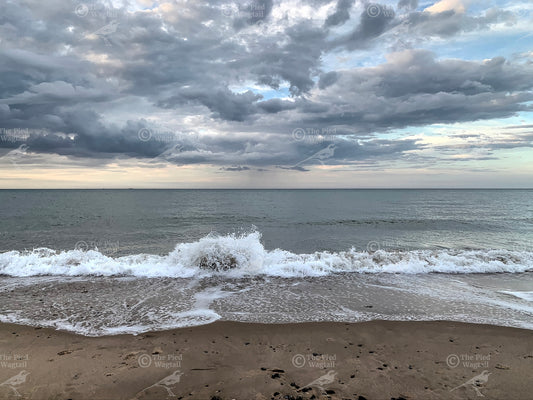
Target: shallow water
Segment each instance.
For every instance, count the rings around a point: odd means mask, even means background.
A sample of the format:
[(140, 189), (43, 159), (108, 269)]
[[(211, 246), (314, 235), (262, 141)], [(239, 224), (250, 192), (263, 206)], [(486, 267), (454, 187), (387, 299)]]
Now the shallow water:
[(457, 275), (439, 274), (408, 275), (398, 274), (338, 274), (322, 277), (302, 278), (259, 277), (235, 279), (222, 279), (215, 277), (196, 279), (158, 278), (44, 277), (0, 279), (0, 292), (3, 299), (0, 309), (1, 321), (53, 327), (89, 335), (132, 333), (204, 324), (220, 319), (226, 320), (269, 323), (317, 321), (339, 321), (352, 322), (376, 319), (401, 320), (449, 320), (510, 326), (533, 329), (533, 302), (522, 297), (531, 295), (532, 273), (518, 274)]

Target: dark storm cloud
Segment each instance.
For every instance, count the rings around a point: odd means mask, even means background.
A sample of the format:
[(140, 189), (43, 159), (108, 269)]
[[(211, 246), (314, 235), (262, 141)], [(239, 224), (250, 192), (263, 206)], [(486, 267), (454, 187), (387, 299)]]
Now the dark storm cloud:
[[(210, 163), (229, 170), (276, 166), (304, 170), (311, 165), (305, 160), (320, 151), (331, 142), (335, 144), (334, 152), (320, 162), (330, 164), (406, 158), (406, 151), (424, 149), (420, 143), (412, 140), (382, 141), (374, 134), (411, 126), (511, 116), (530, 107), (532, 65), (509, 63), (501, 57), (485, 62), (439, 60), (427, 51), (411, 50), (391, 55), (388, 62), (375, 67), (338, 70), (323, 67), (324, 57), (338, 51), (369, 49), (396, 29), (405, 35), (405, 41), (486, 29), (496, 22), (514, 23), (511, 12), (492, 9), (477, 17), (448, 12), (434, 14), (413, 11), (418, 2), (401, 0), (397, 7), (407, 13), (399, 14), (385, 5), (339, 0), (334, 3), (334, 11), (322, 21), (274, 19), (279, 2), (259, 0), (241, 4), (217, 1), (166, 3), (164, 11), (133, 12), (103, 2), (27, 1), (0, 3), (0, 129), (34, 129), (24, 142), (32, 152), (108, 161), (118, 158), (136, 158), (158, 163), (191, 164)], [(159, 129), (152, 121), (144, 120), (145, 108), (178, 115), (196, 117), (214, 133), (163, 140), (154, 133), (148, 140), (139, 133), (144, 129), (155, 132)], [(336, 133), (319, 140), (294, 141), (293, 132), (297, 128)], [(20, 146), (20, 141), (0, 140), (0, 147), (11, 149)], [(249, 85), (264, 85), (277, 92), (268, 96)], [(316, 9), (329, 1), (311, 0), (307, 3)], [(120, 104), (131, 104), (126, 113)], [(347, 32), (334, 35), (336, 28)]]
[(325, 30), (311, 26), (305, 22), (288, 28), (285, 32), (285, 44), (274, 48), (270, 47), (256, 54), (251, 54), (249, 58), (245, 58), (234, 64), (243, 70), (249, 69), (251, 73), (259, 77), (273, 79), (278, 77), (290, 84), (290, 92), (294, 95), (300, 95), (310, 90), (314, 85), (313, 77), (318, 73), (320, 61), (323, 51), (327, 34)]
[(516, 23), (516, 16), (513, 12), (492, 7), (479, 16), (471, 16), (451, 10), (435, 13), (423, 11), (413, 11), (417, 6), (417, 0), (407, 0), (398, 2), (398, 11), (407, 11), (407, 13), (397, 13), (392, 7), (377, 3), (367, 3), (365, 9), (360, 15), (358, 24), (351, 32), (328, 43), (331, 49), (340, 48), (351, 50), (364, 48), (370, 46), (379, 38), (385, 39), (386, 34), (391, 34), (395, 37), (406, 42), (418, 42), (430, 37), (449, 37), (466, 32), (489, 30), (492, 24), (504, 23), (510, 26)]
[(277, 113), (285, 110), (289, 110), (297, 108), (297, 103), (289, 101), (277, 99), (269, 99), (271, 100), (262, 101), (256, 105), (259, 109), (267, 113)]
[(332, 49), (340, 47), (350, 50), (365, 48), (371, 44), (373, 40), (377, 38), (399, 23), (395, 20), (395, 13), (393, 9), (385, 5), (377, 4), (369, 4), (365, 10), (361, 13), (358, 25), (351, 32), (332, 41), (328, 44)]
[(336, 26), (342, 24), (350, 19), (350, 14), (349, 12), (355, 0), (338, 0), (336, 7), (336, 9), (334, 13), (328, 16), (324, 24), (325, 27)]
[(244, 93), (238, 94), (232, 92), (226, 88), (216, 89), (209, 91), (204, 88), (188, 88), (183, 90), (176, 96), (159, 103), (159, 106), (170, 107), (188, 102), (194, 102), (202, 104), (214, 112), (214, 117), (218, 117), (230, 121), (243, 121), (251, 114), (255, 112), (255, 102), (259, 100), (263, 97), (250, 91)]
[(452, 60), (437, 60), (432, 52), (418, 50), (409, 50), (390, 55), (388, 62), (377, 67), (365, 68), (339, 72), (336, 82), (318, 93), (315, 100), (321, 104), (328, 104), (329, 111), (317, 111), (314, 119), (308, 115), (308, 123), (319, 123), (325, 125), (334, 123), (351, 125), (360, 131), (376, 131), (438, 123), (509, 117), (520, 111), (532, 110), (527, 103), (533, 99), (531, 91), (533, 84), (530, 77), (533, 73), (533, 66), (520, 64), (512, 65), (499, 57), (483, 62)]

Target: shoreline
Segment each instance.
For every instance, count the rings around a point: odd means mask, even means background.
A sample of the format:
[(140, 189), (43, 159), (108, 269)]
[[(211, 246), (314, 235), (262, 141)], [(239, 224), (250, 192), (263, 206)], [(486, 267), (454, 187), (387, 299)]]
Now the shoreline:
[[(289, 324), (264, 324), (218, 321), (205, 325), (131, 335), (88, 337), (68, 332), (0, 322), (0, 397), (4, 399), (174, 399), (323, 399), (476, 399), (482, 395), (489, 399), (529, 399), (533, 390), (533, 332), (526, 329), (445, 321), (377, 321), (356, 323), (320, 322)], [(485, 382), (466, 383), (476, 377)]]

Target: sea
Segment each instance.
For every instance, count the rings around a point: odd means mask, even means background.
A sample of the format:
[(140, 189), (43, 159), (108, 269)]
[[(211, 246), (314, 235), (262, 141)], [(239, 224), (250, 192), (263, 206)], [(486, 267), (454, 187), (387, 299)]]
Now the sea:
[(294, 323), (316, 321), (353, 322), (375, 320), (425, 321), (445, 320), (533, 329), (533, 190), (358, 190), (0, 190), (0, 321), (69, 331), (88, 336), (129, 334), (206, 324), (219, 320), (263, 323)]

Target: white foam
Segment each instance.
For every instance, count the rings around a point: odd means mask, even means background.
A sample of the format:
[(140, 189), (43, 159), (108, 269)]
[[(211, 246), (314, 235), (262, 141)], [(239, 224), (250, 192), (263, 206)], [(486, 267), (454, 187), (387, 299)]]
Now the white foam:
[(91, 337), (126, 334), (138, 335), (145, 332), (166, 330), (187, 327), (198, 326), (208, 324), (220, 319), (222, 317), (212, 310), (193, 310), (175, 314), (175, 319), (167, 322), (153, 321), (148, 324), (138, 324), (107, 326), (97, 326), (96, 324), (83, 322), (71, 322), (65, 319), (46, 319), (24, 318), (15, 313), (7, 314), (0, 314), (0, 322), (5, 323), (51, 328), (75, 333)]
[[(174, 250), (166, 256), (140, 254), (114, 258), (106, 256), (95, 250), (83, 251), (79, 250), (59, 251), (43, 248), (23, 252), (11, 251), (0, 254), (0, 274), (17, 277), (57, 275), (70, 276), (124, 276), (147, 277), (175, 277), (186, 278), (218, 275), (233, 278), (257, 275), (285, 277), (308, 277), (350, 272), (365, 273), (397, 273), (408, 274), (441, 273), (463, 274), (478, 273), (517, 273), (533, 271), (533, 252), (524, 252), (501, 250), (428, 250), (359, 252), (353, 249), (342, 252), (318, 252), (310, 254), (297, 254), (278, 249), (267, 252), (262, 245), (260, 233), (254, 232), (249, 234), (223, 236), (209, 235), (196, 242), (178, 244)], [(204, 266), (215, 267), (214, 271)]]
[(525, 300), (529, 302), (533, 302), (533, 291), (499, 291), (502, 293), (506, 294)]

